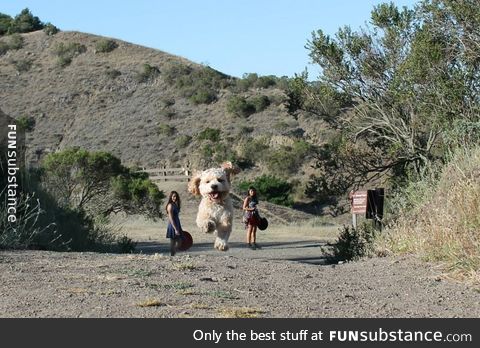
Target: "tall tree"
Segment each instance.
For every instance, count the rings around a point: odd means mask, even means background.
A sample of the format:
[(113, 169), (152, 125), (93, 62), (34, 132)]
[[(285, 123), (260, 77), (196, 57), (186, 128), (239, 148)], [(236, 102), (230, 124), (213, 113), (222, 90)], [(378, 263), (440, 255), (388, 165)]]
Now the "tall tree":
[[(370, 26), (356, 31), (347, 26), (340, 29), (333, 39), (320, 30), (312, 33), (312, 38), (307, 44), (312, 61), (322, 67), (319, 82), (324, 91), (307, 84), (301, 90), (303, 98), (297, 98), (303, 106), (309, 106), (320, 115), (325, 115), (324, 103), (314, 103), (329, 95), (325, 91), (332, 91), (352, 101), (352, 112), (338, 114), (334, 123), (340, 133), (318, 153), (318, 166), (322, 175), (312, 179), (309, 192), (313, 194), (337, 193), (355, 183), (364, 183), (384, 174), (398, 179), (417, 173), (429, 162), (442, 159), (449, 141), (451, 125), (478, 124), (480, 99), (479, 94), (479, 82), (480, 52), (479, 48), (480, 8), (477, 0), (424, 0), (413, 9), (399, 8), (392, 3), (378, 5), (372, 10)], [(333, 175), (340, 169), (344, 172), (342, 178)]]

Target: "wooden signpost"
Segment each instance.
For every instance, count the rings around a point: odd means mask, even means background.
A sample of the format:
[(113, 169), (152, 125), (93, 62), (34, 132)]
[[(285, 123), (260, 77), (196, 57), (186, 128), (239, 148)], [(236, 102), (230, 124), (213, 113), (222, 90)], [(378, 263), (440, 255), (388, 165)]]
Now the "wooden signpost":
[(375, 189), (366, 190), (360, 191), (353, 191), (353, 190), (349, 193), (349, 197), (351, 205), (352, 218), (353, 226), (356, 230), (357, 226), (357, 214), (362, 214), (368, 219), (372, 219), (374, 228), (381, 230), (382, 228), (383, 211), (384, 203), (384, 188), (377, 188)]
[(357, 214), (366, 214), (367, 210), (368, 198), (368, 193), (365, 189), (365, 191), (351, 191), (349, 195), (350, 201), (351, 201), (352, 213), (352, 220), (353, 226), (356, 230), (357, 226)]

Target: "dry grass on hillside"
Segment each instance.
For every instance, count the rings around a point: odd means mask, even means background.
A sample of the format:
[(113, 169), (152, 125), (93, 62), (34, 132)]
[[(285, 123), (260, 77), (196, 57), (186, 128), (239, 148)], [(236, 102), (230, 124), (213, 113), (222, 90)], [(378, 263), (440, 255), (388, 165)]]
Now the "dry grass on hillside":
[(422, 202), (404, 215), (388, 235), (388, 240), (383, 240), (384, 246), (394, 252), (403, 253), (408, 253), (412, 252), (420, 255), (427, 260), (444, 263), (449, 275), (457, 279), (467, 279), (475, 283), (480, 283), (480, 146), (472, 150), (463, 150), (455, 155), (453, 159), (443, 170), (435, 184), (429, 185), (418, 191)]

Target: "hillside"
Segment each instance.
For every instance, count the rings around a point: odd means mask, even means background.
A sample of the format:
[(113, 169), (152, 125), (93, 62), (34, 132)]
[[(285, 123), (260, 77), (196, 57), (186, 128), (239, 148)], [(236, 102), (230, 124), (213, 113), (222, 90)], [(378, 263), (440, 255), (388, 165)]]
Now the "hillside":
[[(285, 92), (275, 86), (267, 88), (252, 88), (242, 91), (235, 87), (236, 80), (212, 69), (164, 52), (113, 39), (117, 47), (109, 52), (98, 52), (99, 43), (107, 41), (102, 37), (75, 32), (61, 32), (49, 37), (42, 30), (22, 35), (23, 43), (19, 49), (12, 49), (0, 56), (0, 95), (3, 111), (13, 117), (33, 119), (35, 124), (28, 140), (28, 160), (33, 164), (47, 153), (68, 147), (77, 146), (90, 150), (106, 150), (121, 158), (125, 164), (149, 167), (161, 164), (197, 167), (204, 167), (212, 157), (220, 159), (223, 153), (242, 153), (236, 146), (259, 136), (266, 145), (273, 148), (290, 144), (298, 138), (318, 137), (319, 125), (300, 117), (296, 119), (287, 113)], [(264, 110), (248, 116), (237, 116), (226, 111), (228, 100), (234, 95), (249, 98), (259, 96), (268, 98), (269, 104)], [(219, 129), (222, 146), (218, 149), (209, 150), (212, 144), (199, 139), (197, 135), (207, 128)], [(62, 64), (60, 51), (73, 44), (77, 45), (70, 64)], [(215, 93), (213, 102), (202, 103), (192, 99), (213, 89)]]

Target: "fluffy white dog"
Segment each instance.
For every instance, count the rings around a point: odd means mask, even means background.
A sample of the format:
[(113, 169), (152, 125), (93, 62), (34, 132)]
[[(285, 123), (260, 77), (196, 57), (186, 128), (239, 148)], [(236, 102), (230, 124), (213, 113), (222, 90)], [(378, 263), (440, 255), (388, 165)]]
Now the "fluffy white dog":
[(231, 175), (239, 172), (239, 170), (233, 167), (232, 162), (224, 162), (220, 168), (211, 168), (195, 174), (188, 184), (188, 189), (190, 193), (202, 196), (196, 220), (197, 225), (204, 233), (211, 233), (215, 232), (216, 236), (214, 247), (219, 250), (224, 251), (228, 250), (228, 240), (232, 230), (233, 212), (233, 205), (229, 193), (231, 185)]

